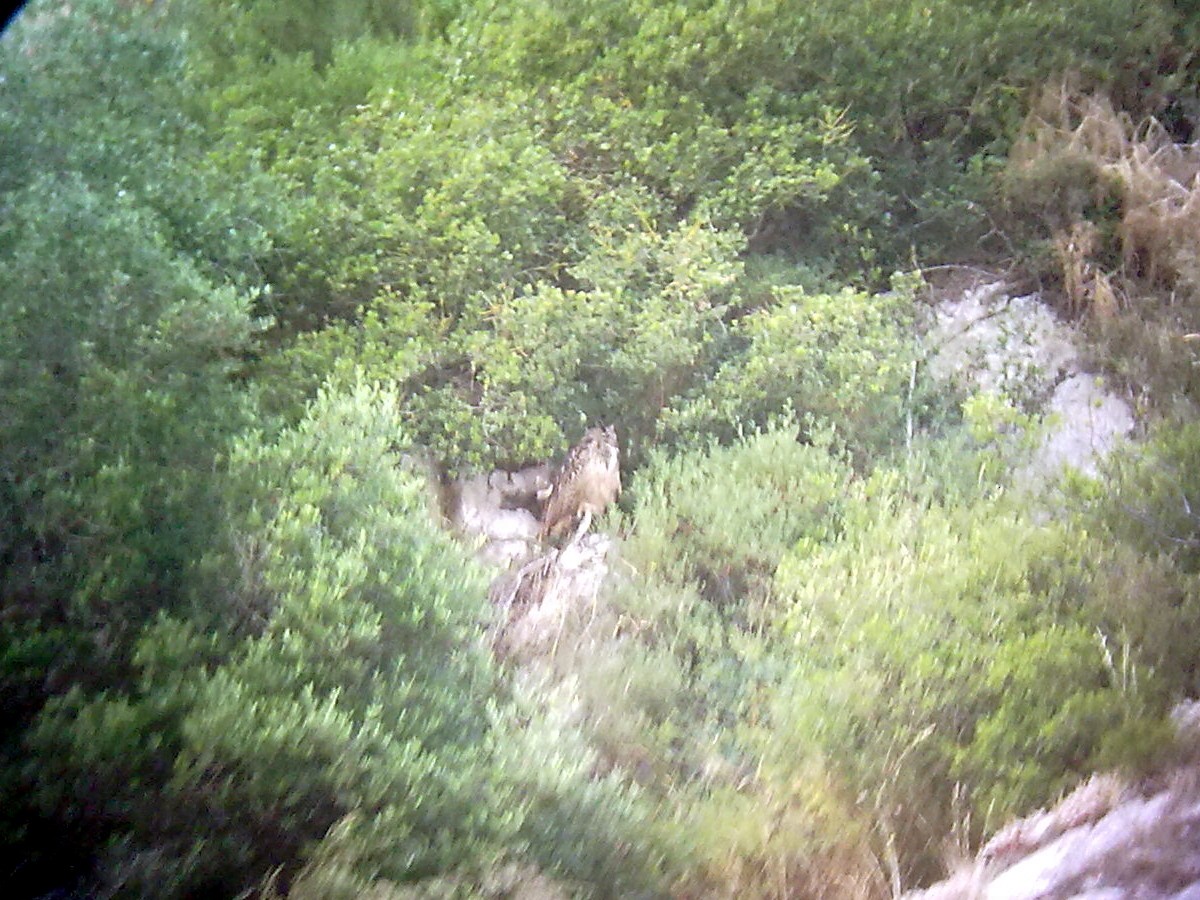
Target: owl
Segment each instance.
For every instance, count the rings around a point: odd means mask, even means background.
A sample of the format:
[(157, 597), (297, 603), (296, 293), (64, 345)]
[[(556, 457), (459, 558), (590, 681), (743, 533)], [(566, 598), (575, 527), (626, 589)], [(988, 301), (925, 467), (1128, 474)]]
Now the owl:
[(578, 520), (578, 526), (572, 540), (578, 539), (589, 527), (593, 517), (602, 513), (619, 495), (621, 488), (619, 465), (619, 448), (614, 426), (589, 428), (579, 443), (570, 450), (554, 479), (552, 489), (544, 507), (541, 532), (543, 538), (560, 536)]

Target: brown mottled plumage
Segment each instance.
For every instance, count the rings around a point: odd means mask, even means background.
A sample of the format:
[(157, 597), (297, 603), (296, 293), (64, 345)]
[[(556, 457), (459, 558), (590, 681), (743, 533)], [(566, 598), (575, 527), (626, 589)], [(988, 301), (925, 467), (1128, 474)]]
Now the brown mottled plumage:
[(578, 519), (580, 524), (575, 534), (576, 538), (587, 530), (593, 517), (602, 513), (619, 495), (621, 488), (619, 465), (619, 450), (615, 427), (589, 428), (579, 443), (571, 449), (555, 477), (552, 491), (545, 505), (542, 520), (542, 537), (558, 537)]

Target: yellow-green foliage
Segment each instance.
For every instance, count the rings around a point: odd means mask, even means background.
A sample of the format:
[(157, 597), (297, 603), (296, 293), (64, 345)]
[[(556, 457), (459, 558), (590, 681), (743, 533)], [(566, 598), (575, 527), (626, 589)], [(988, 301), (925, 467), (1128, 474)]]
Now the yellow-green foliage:
[[(357, 322), (331, 324), (267, 361), (265, 374), (289, 373), (270, 387), (281, 406), (350, 361), (403, 385), (414, 437), (453, 462), (523, 461), (556, 451), (580, 417), (613, 419), (635, 442), (651, 436), (659, 410), (712, 367), (713, 340), (724, 331), (727, 306), (737, 293), (747, 239), (753, 236), (754, 202), (771, 206), (824, 195), (837, 180), (836, 164), (777, 156), (777, 147), (802, 147), (799, 136), (759, 123), (745, 133), (711, 126), (703, 170), (686, 194), (626, 170), (589, 172), (573, 146), (582, 123), (541, 121), (549, 109), (531, 91), (513, 90), (434, 99), (448, 86), (395, 86), (362, 84), (365, 101), (348, 112), (317, 159), (288, 155), (271, 166), (299, 190), (287, 243), (302, 258), (280, 273), (269, 302), (274, 315), (291, 325), (312, 323), (313, 316), (352, 316)], [(846, 139), (835, 123), (807, 122), (814, 153), (837, 147)], [(655, 119), (644, 158), (655, 159), (667, 125)], [(700, 204), (699, 185), (730, 178), (731, 186)], [(616, 106), (619, 115), (646, 115)], [(327, 77), (340, 75), (340, 59)]]
[[(230, 532), (224, 552), (206, 561), (213, 595), (208, 615), (187, 620), (163, 617), (145, 631), (134, 660), (138, 680), (125, 691), (90, 696), (77, 689), (46, 707), (33, 740), (43, 762), (36, 795), (45, 808), (86, 827), (104, 819), (114, 859), (100, 874), (112, 888), (168, 898), (202, 892), (233, 896), (279, 866), (287, 879), (329, 833), (349, 874), (399, 883), (485, 868), (510, 844), (573, 879), (608, 881), (617, 834), (637, 813), (635, 801), (613, 784), (591, 784), (585, 756), (548, 758), (545, 768), (524, 769), (528, 761), (572, 740), (572, 729), (538, 721), (517, 734), (518, 709), (506, 706), (479, 639), (485, 585), (457, 545), (434, 525), (421, 477), (405, 468), (392, 447), (399, 430), (394, 396), (362, 386), (347, 394), (322, 393), (298, 426), (269, 441), (252, 437), (234, 451), (229, 489)], [(654, 878), (639, 848), (625, 882), (644, 885)]]
[(1194, 334), (1200, 326), (1200, 277), (1194, 238), (1200, 219), (1200, 198), (1195, 179), (1200, 167), (1196, 145), (1177, 144), (1155, 118), (1137, 118), (1117, 108), (1104, 93), (1086, 93), (1069, 80), (1042, 91), (1009, 158), (1000, 189), (1019, 229), (1030, 231), (1048, 247), (1043, 263), (1059, 286), (1068, 312), (1085, 318), (1105, 343), (1111, 367), (1150, 404), (1165, 407), (1180, 401), (1195, 402)]
[[(968, 812), (976, 826), (1052, 795), (1093, 765), (1138, 764), (1170, 701), (1197, 691), (1191, 638), (1197, 627), (1193, 428), (1161, 436), (1143, 464), (1123, 460), (1109, 488), (1074, 487), (1076, 519), (978, 486), (1005, 480), (998, 454), (964, 456), (969, 436), (921, 437), (937, 405), (916, 364), (911, 284), (885, 282), (936, 247), (977, 251), (988, 177), (1017, 134), (1031, 90), (1073, 68), (1115, 96), (1145, 77), (1153, 90), (1195, 82), (1158, 71), (1194, 43), (1173, 4), (1137, 0), (964, 4), (960, 0), (199, 0), (173, 3), (37, 2), (0, 40), (0, 880), (25, 874), (28, 895), (233, 896), (259, 889), (300, 896), (511, 894), (517, 882), (553, 879), (568, 894), (875, 897), (931, 874), (935, 843)], [(486, 654), (484, 583), (429, 509), (406, 450), (453, 467), (547, 459), (584, 421), (614, 423), (623, 437), (625, 484), (611, 594), (563, 614), (559, 639), (538, 675), (498, 671)], [(1110, 362), (1133, 382), (1194, 394), (1193, 196), (1175, 191), (1189, 153), (1105, 114), (1044, 129), (1049, 151), (1006, 183), (1013, 207), (1045, 224), (1071, 292), (1103, 311), (1132, 299), (1106, 290), (1106, 264), (1140, 267), (1181, 301), (1159, 309), (1156, 360), (1172, 379), (1138, 380), (1149, 365), (1134, 353)], [(983, 396), (967, 404), (977, 442), (1004, 443), (1015, 419)]]
[(663, 416), (662, 431), (681, 444), (712, 433), (726, 440), (743, 429), (761, 428), (777, 417), (792, 418), (813, 427), (831, 427), (856, 450), (877, 452), (904, 439), (906, 414), (912, 414), (914, 399), (908, 389), (916, 367), (916, 348), (912, 330), (914, 307), (912, 284), (900, 278), (894, 292), (873, 295), (848, 289), (833, 293), (811, 293), (797, 286), (775, 286), (765, 309), (749, 313), (732, 325), (732, 339), (742, 350), (729, 354), (710, 381), (696, 388)]
[(973, 841), (1011, 816), (1038, 807), (1100, 766), (1147, 766), (1162, 757), (1166, 709), (1194, 688), (1188, 645), (1200, 607), (1196, 583), (1170, 559), (1090, 529), (1084, 519), (1052, 516), (973, 477), (984, 458), (937, 468), (936, 455), (860, 479), (823, 441), (808, 447), (778, 429), (720, 449), (655, 458), (634, 485), (624, 553), (635, 574), (612, 598), (625, 621), (612, 650), (593, 649), (593, 658), (632, 661), (606, 700), (604, 667), (581, 659), (576, 674), (597, 680), (589, 705), (603, 720), (596, 733), (624, 740), (620, 760), (649, 767), (651, 789), (666, 792), (666, 814), (686, 824), (691, 862), (682, 882), (688, 890), (755, 896), (883, 896), (895, 881), (908, 885), (937, 875), (947, 835)]
[(1175, 559), (1184, 570), (1191, 573), (1200, 572), (1200, 506), (1195, 499), (1200, 492), (1200, 428), (1191, 420), (1166, 420), (1153, 427), (1146, 443), (1113, 457), (1108, 463), (1109, 485), (1081, 484), (1078, 499), (1089, 510), (1093, 526), (1132, 544), (1148, 557), (1160, 555)]
[(867, 824), (849, 815), (834, 772), (800, 783), (794, 770), (774, 772), (756, 764), (753, 743), (746, 738), (761, 724), (762, 692), (777, 682), (786, 662), (773, 651), (770, 624), (777, 614), (771, 586), (776, 564), (798, 540), (827, 541), (841, 530), (841, 507), (851, 479), (851, 467), (833, 450), (827, 434), (811, 445), (797, 442), (793, 428), (779, 427), (733, 444), (675, 455), (655, 454), (633, 485), (629, 512), (617, 526), (629, 531), (621, 552), (629, 571), (604, 607), (611, 619), (586, 653), (577, 653), (567, 669), (586, 698), (591, 730), (608, 761), (629, 769), (660, 801), (659, 824), (677, 835), (680, 846), (678, 892), (779, 898), (799, 891), (818, 896), (870, 896), (882, 883), (867, 840)]
[(685, 826), (697, 860), (678, 890), (686, 896), (732, 896), (778, 900), (798, 896), (830, 900), (864, 900), (888, 896), (888, 875), (872, 847), (870, 829), (864, 820), (854, 818), (854, 803), (828, 774), (814, 771), (797, 778), (795, 765), (785, 772), (759, 767), (754, 783), (735, 786), (721, 783), (700, 794), (686, 811)]
[[(1129, 724), (1164, 712), (1162, 687), (1150, 679), (1163, 650), (1143, 631), (1134, 636), (1117, 607), (1131, 601), (1139, 579), (1123, 584), (1131, 555), (1070, 521), (1037, 522), (1019, 499), (999, 496), (966, 505), (920, 504), (883, 475), (866, 482), (846, 511), (844, 538), (821, 546), (804, 542), (780, 564), (777, 587), (790, 609), (780, 620), (781, 636), (795, 649), (795, 663), (772, 707), (775, 742), (762, 749), (774, 759), (834, 754), (851, 783), (874, 798), (875, 814), (894, 827), (899, 810), (909, 810), (896, 836), (904, 859), (916, 866), (952, 828), (952, 786), (963, 787), (980, 825), (1040, 805), (1102, 761), (1115, 762), (1108, 740)], [(1192, 593), (1166, 563), (1145, 559), (1138, 564), (1144, 578), (1175, 586), (1146, 604), (1146, 616), (1184, 628), (1194, 614), (1172, 597)], [(1114, 601), (1113, 589), (1124, 589), (1124, 601)]]
[[(215, 155), (232, 173), (263, 166), (289, 198), (273, 228), (280, 247), (263, 265), (274, 290), (262, 306), (282, 323), (281, 338), (328, 325), (333, 333), (265, 366), (275, 406), (291, 410), (349, 355), (402, 385), (411, 434), (451, 464), (523, 461), (559, 450), (582, 417), (615, 421), (637, 446), (655, 436), (658, 410), (675, 410), (657, 437), (684, 441), (719, 432), (722, 439), (781, 410), (844, 418), (851, 440), (870, 447), (897, 434), (896, 386), (908, 375), (885, 331), (901, 326), (889, 301), (839, 289), (843, 282), (874, 285), (945, 228), (945, 215), (978, 218), (982, 163), (967, 161), (1003, 145), (1018, 116), (1020, 88), (1060, 69), (1067, 54), (1086, 62), (1130, 4), (1079, 0), (1065, 9), (1020, 5), (969, 15), (957, 4), (843, 0), (817, 8), (784, 0), (748, 6), (728, 3), (493, 2), (461, 8), (420, 4), (410, 22), (384, 22), (373, 6), (359, 21), (360, 39), (327, 47), (331, 34), (347, 35), (346, 0), (321, 13), (331, 23), (313, 70), (282, 37), (264, 54), (261, 39), (278, 24), (272, 1), (217, 18), (258, 38), (206, 45), (193, 80), (219, 144)], [(819, 299), (783, 290), (755, 315), (738, 322), (738, 297), (759, 287), (728, 276), (736, 256), (768, 252), (835, 275), (823, 324), (812, 320)], [(750, 342), (772, 355), (796, 328), (832, 342), (820, 359), (784, 360), (780, 372), (761, 373), (738, 354)], [(1165, 20), (1144, 10), (1107, 53), (1131, 56), (1160, 42)], [(387, 33), (423, 33), (416, 20), (443, 22), (444, 43), (386, 41)], [(411, 325), (422, 348), (390, 359)], [(862, 364), (875, 354), (881, 372), (868, 377)], [(357, 327), (369, 315), (389, 334)], [(798, 302), (804, 323), (787, 317)]]
[[(698, 110), (735, 124), (754, 105), (791, 117), (829, 110), (854, 132), (853, 148), (871, 160), (870, 169), (859, 168), (830, 199), (838, 223), (823, 222), (822, 209), (801, 203), (801, 215), (775, 218), (793, 232), (782, 240), (788, 246), (821, 246), (830, 253), (842, 227), (861, 240), (863, 231), (902, 259), (913, 243), (958, 244), (979, 235), (978, 170), (991, 154), (1004, 153), (1022, 116), (1024, 92), (1067, 69), (1081, 69), (1094, 78), (1125, 79), (1130, 90), (1155, 53), (1172, 43), (1173, 10), (1132, 0), (1081, 0), (1052, 4), (1002, 3), (979, 6), (948, 0), (834, 0), (816, 5), (800, 0), (747, 3), (730, 0), (662, 4), (653, 1), (499, 2), (481, 4), (465, 15), (462, 31), (468, 69), (489, 80), (519, 72), (523, 81), (549, 85), (583, 84), (609, 104), (654, 112), (680, 134), (684, 178)], [(608, 132), (602, 159), (624, 160), (620, 129)], [(675, 153), (656, 153), (655, 169), (670, 184)], [(1123, 72), (1107, 61), (1122, 58)]]
[(633, 528), (625, 546), (627, 556), (636, 569), (649, 576), (699, 586), (707, 600), (715, 604), (738, 606), (748, 601), (764, 601), (778, 560), (800, 539), (821, 541), (839, 532), (841, 503), (850, 476), (848, 466), (835, 453), (827, 436), (818, 435), (815, 444), (798, 443), (794, 428), (781, 427), (746, 438), (734, 446), (653, 458), (633, 486), (630, 519)]

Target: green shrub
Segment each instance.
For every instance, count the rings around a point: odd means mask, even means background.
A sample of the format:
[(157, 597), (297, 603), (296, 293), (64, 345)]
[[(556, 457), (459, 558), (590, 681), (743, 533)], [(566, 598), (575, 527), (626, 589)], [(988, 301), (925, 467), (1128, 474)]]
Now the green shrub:
[[(1165, 18), (1143, 16), (1141, 29), (1112, 31), (1121, 10), (1082, 1), (1073, 9), (1090, 28), (1077, 42), (1076, 16), (1018, 5), (978, 14), (951, 4), (885, 6), (852, 0), (816, 11), (781, 2), (751, 9), (717, 3), (632, 8), (599, 0), (578, 6), (491, 3), (465, 12), (448, 31), (444, 52), (421, 42), (394, 51), (377, 37), (339, 45), (319, 72), (292, 58), (233, 57), (236, 78), (209, 80), (213, 121), (228, 122), (218, 158), (234, 172), (243, 162), (264, 163), (290, 194), (280, 222), (281, 250), (267, 268), (274, 290), (263, 306), (286, 323), (281, 338), (335, 320), (350, 320), (281, 362), (301, 398), (335, 369), (351, 330), (369, 309), (389, 329), (404, 330), (420, 309), (419, 339), (436, 334), (426, 370), (387, 372), (389, 348), (410, 335), (389, 335), (380, 349), (356, 331), (356, 351), (372, 363), (374, 376), (402, 381), (415, 437), (452, 462), (517, 462), (558, 450), (582, 419), (618, 421), (636, 446), (653, 435), (659, 408), (673, 409), (660, 436), (676, 440), (756, 424), (785, 409), (848, 420), (849, 439), (865, 447), (896, 436), (911, 409), (897, 412), (909, 361), (878, 332), (908, 315), (889, 301), (824, 289), (798, 303), (795, 290), (776, 290), (764, 309), (726, 333), (748, 282), (714, 291), (704, 286), (740, 254), (780, 253), (856, 284), (880, 282), (881, 262), (895, 264), (921, 236), (897, 225), (902, 221), (932, 234), (946, 209), (971, 210), (987, 173), (969, 157), (1002, 146), (1019, 118), (1021, 91), (1052, 73), (1068, 58), (1133, 58), (1160, 38)], [(798, 360), (775, 375), (736, 358), (748, 342), (767, 352), (803, 326), (830, 337), (810, 316), (820, 296), (829, 300), (821, 316), (848, 331), (852, 315), (865, 315), (871, 348), (888, 363), (870, 379), (852, 359)], [(641, 265), (662, 266), (664, 249), (690, 270), (685, 291), (703, 303), (693, 321), (678, 297), (653, 295), (670, 287)], [(828, 376), (801, 387), (801, 402), (780, 402), (810, 370)], [(716, 371), (719, 390), (709, 398), (700, 384)], [(693, 244), (683, 237), (709, 230), (720, 239)], [(297, 408), (296, 394), (276, 398), (279, 408)], [(1064, 39), (1048, 43), (1028, 37), (1061, 31)], [(793, 302), (807, 322), (787, 320)], [(847, 401), (830, 401), (847, 381)], [(601, 326), (598, 340), (579, 338)]]
[(794, 429), (779, 428), (746, 438), (733, 446), (673, 455), (657, 453), (630, 488), (626, 554), (635, 567), (683, 585), (697, 583), (710, 603), (733, 608), (767, 599), (778, 561), (800, 540), (824, 541), (839, 533), (840, 510), (850, 475), (846, 464), (834, 453), (827, 439), (804, 445), (797, 440)]
[(428, 3), (380, 4), (366, 0), (332, 0), (328, 2), (265, 0), (199, 0), (184, 12), (211, 54), (221, 59), (252, 54), (261, 58), (286, 62), (299, 61), (311, 68), (323, 68), (329, 65), (338, 44), (374, 35), (394, 39), (411, 38), (442, 9), (456, 5), (454, 0), (434, 0)]
[[(454, 36), (480, 78), (511, 77), (515, 71), (534, 84), (579, 83), (613, 101), (668, 118), (694, 119), (691, 110), (702, 110), (727, 124), (751, 119), (754, 106), (797, 119), (825, 108), (844, 112), (843, 124), (853, 129), (853, 151), (870, 159), (880, 178), (860, 178), (828, 208), (815, 210), (820, 234), (820, 217), (828, 212), (890, 254), (885, 266), (906, 265), (910, 246), (963, 246), (983, 232), (979, 204), (987, 190), (987, 159), (1004, 153), (1024, 113), (1025, 93), (1066, 70), (1079, 70), (1098, 83), (1156, 77), (1154, 56), (1173, 42), (1174, 11), (1161, 4), (1084, 0), (1052, 6), (1011, 3), (965, 5), (954, 1), (881, 3), (870, 0), (840, 0), (818, 6), (793, 0), (748, 5), (727, 0), (681, 4), (593, 2), (512, 4), (497, 0), (468, 12)], [(800, 229), (812, 228), (812, 217), (800, 214), (789, 221)]]
[(208, 163), (206, 134), (182, 103), (187, 41), (160, 13), (161, 4), (32, 3), (0, 40), (0, 145), (8, 162), (0, 179), (0, 279), (0, 380), (6, 396), (0, 421), (0, 605), (9, 613), (0, 631), (0, 693), (5, 701), (0, 735), (0, 828), (7, 835), (0, 870), (40, 895), (87, 871), (98, 837), (90, 829), (31, 809), (31, 756), (22, 735), (46, 699), (80, 683), (94, 690), (128, 683), (132, 648), (144, 623), (162, 609), (184, 610), (194, 561), (221, 520), (209, 477), (228, 439), (252, 420), (251, 408), (235, 381), (258, 327), (250, 312), (261, 258), (271, 246), (266, 225), (276, 198), (252, 166), (232, 181)]
[(738, 234), (720, 231), (701, 221), (686, 221), (664, 233), (643, 227), (626, 228), (608, 220), (592, 225), (593, 247), (570, 271), (580, 288), (572, 291), (542, 285), (516, 296), (494, 298), (489, 332), (477, 332), (469, 338), (469, 355), (482, 391), (484, 409), (502, 407), (517, 399), (563, 427), (574, 418), (613, 422), (620, 429), (627, 455), (639, 456), (663, 407), (685, 386), (693, 382), (705, 359), (741, 269), (737, 257), (742, 242)]
[(567, 271), (572, 289), (539, 280), (525, 286), (497, 276), (500, 287), (477, 286), (454, 295), (471, 301), (453, 311), (438, 305), (441, 288), (431, 286), (382, 291), (357, 324), (339, 323), (304, 337), (266, 361), (262, 371), (272, 379), (272, 402), (286, 404), (327, 374), (341, 379), (359, 368), (402, 386), (406, 413), (414, 438), (453, 465), (521, 462), (553, 455), (577, 430), (581, 419), (617, 424), (628, 456), (639, 459), (663, 406), (709, 365), (707, 356), (741, 272), (741, 236), (691, 220), (665, 231), (644, 220), (647, 198), (639, 191), (617, 191), (597, 202), (581, 239), (588, 248)]
[(1197, 475), (1200, 462), (1200, 426), (1187, 420), (1163, 422), (1153, 429), (1148, 442), (1110, 457), (1107, 463), (1107, 485), (1079, 483), (1075, 501), (1084, 505), (1098, 525), (1115, 536), (1131, 543), (1150, 558), (1160, 554), (1175, 558), (1181, 567), (1192, 574), (1200, 570), (1200, 503), (1196, 498), (1200, 492)]
[[(780, 564), (777, 590), (792, 603), (781, 634), (802, 652), (772, 701), (772, 732), (781, 742), (764, 750), (777, 760), (832, 755), (851, 786), (873, 797), (872, 817), (892, 829), (908, 879), (933, 875), (937, 844), (954, 823), (953, 785), (961, 784), (977, 825), (993, 824), (1044, 803), (1102, 763), (1141, 764), (1145, 757), (1115, 758), (1111, 736), (1163, 716), (1171, 690), (1152, 678), (1161, 648), (1130, 639), (1152, 636), (1122, 620), (1133, 595), (1118, 601), (1104, 593), (1119, 585), (1129, 557), (1067, 522), (1036, 524), (1014, 500), (1001, 496), (955, 507), (914, 503), (879, 473), (846, 508), (843, 538), (825, 546), (804, 542)], [(1186, 620), (1167, 596), (1140, 615), (1180, 627)], [(1166, 582), (1180, 584), (1166, 569), (1159, 569)], [(1124, 664), (1115, 661), (1118, 643), (1124, 648)]]
[[(402, 884), (485, 871), (509, 849), (586, 886), (608, 879), (627, 818), (641, 815), (617, 780), (592, 785), (586, 755), (562, 753), (570, 728), (551, 738), (549, 720), (523, 738), (480, 643), (485, 584), (460, 550), (434, 523), (426, 484), (393, 450), (400, 429), (394, 396), (361, 386), (345, 396), (323, 392), (299, 425), (274, 438), (247, 437), (233, 453), (228, 486), (229, 532), (202, 564), (195, 588), (209, 591), (208, 609), (188, 619), (163, 616), (144, 631), (137, 653), (138, 682), (130, 691), (90, 694), (77, 690), (47, 705), (31, 740), (39, 761), (35, 793), (44, 809), (66, 822), (82, 822), (110, 836), (100, 872), (106, 888), (146, 896), (186, 896), (201, 891), (233, 895), (275, 873), (286, 884), (306, 860), (337, 859), (351, 881)], [(653, 856), (637, 845), (623, 854), (632, 866), (625, 884), (653, 883)], [(533, 753), (545, 756), (545, 767), (527, 768)]]
[(0, 379), (6, 394), (6, 415), (0, 421), (0, 493), (5, 603), (21, 602), (29, 618), (54, 627), (67, 623), (93, 635), (66, 643), (74, 648), (93, 642), (106, 650), (81, 663), (66, 652), (60, 666), (97, 676), (129, 650), (126, 638), (159, 606), (175, 604), (191, 557), (212, 526), (214, 509), (203, 481), (227, 437), (249, 422), (248, 406), (233, 383), (258, 327), (251, 314), (257, 258), (270, 246), (263, 220), (273, 200), (252, 168), (233, 186), (206, 159), (202, 128), (181, 107), (186, 41), (155, 10), (87, 1), (67, 7), (34, 3), (5, 36), (0, 51), (6, 89), (0, 99), (0, 139), (12, 156), (0, 184), (5, 214), (0, 230), (0, 271), (7, 287), (0, 302)]
[(590, 708), (597, 710), (596, 739), (618, 743), (617, 757), (633, 761), (650, 775), (647, 789), (663, 795), (661, 816), (679, 830), (688, 863), (679, 888), (686, 892), (748, 896), (870, 896), (879, 886), (870, 852), (869, 824), (857, 817), (833, 766), (823, 770), (815, 758), (779, 764), (763, 748), (779, 739), (764, 714), (793, 666), (791, 645), (777, 641), (772, 624), (782, 612), (774, 585), (776, 566), (795, 546), (833, 542), (844, 528), (843, 506), (852, 488), (852, 469), (825, 433), (807, 445), (797, 440), (795, 427), (781, 426), (740, 439), (731, 446), (679, 452), (657, 451), (632, 483), (619, 530), (627, 532), (621, 553), (632, 574), (610, 597), (618, 619), (611, 633), (621, 636), (576, 667), (583, 688), (595, 682)]
[(0, 100), (0, 143), (9, 162), (0, 180), (0, 192), (14, 191), (46, 174), (56, 177), (77, 172), (91, 189), (106, 197), (115, 194), (151, 212), (167, 244), (187, 256), (199, 274), (218, 284), (235, 283), (245, 288), (260, 285), (261, 263), (269, 251), (282, 197), (254, 165), (243, 165), (234, 176), (214, 165), (207, 155), (214, 137), (194, 114), (185, 85), (189, 66), (187, 38), (167, 21), (157, 7), (86, 0), (69, 6), (47, 3), (31, 3), (0, 43), (0, 65), (5, 75), (5, 91)]
[(504, 795), (486, 775), (491, 754), (486, 666), (471, 642), (483, 585), (432, 523), (420, 477), (406, 473), (389, 447), (397, 431), (390, 399), (361, 389), (348, 398), (322, 396), (299, 427), (271, 443), (249, 438), (235, 451), (230, 485), (235, 514), (227, 554), (207, 564), (215, 591), (206, 617), (195, 624), (165, 617), (146, 631), (138, 650), (139, 685), (128, 696), (71, 694), (47, 708), (35, 740), (43, 761), (38, 793), (59, 815), (95, 817), (113, 835), (107, 879), (127, 890), (170, 897), (201, 889), (235, 892), (277, 866), (294, 867), (305, 847), (350, 812), (362, 812), (367, 844), (360, 865), (375, 865), (399, 881), (472, 860), (474, 850), (505, 833)]
[[(515, 866), (581, 895), (875, 896), (933, 872), (934, 846), (966, 810), (978, 827), (1046, 800), (1097, 765), (1143, 765), (1171, 700), (1197, 691), (1193, 429), (1161, 435), (1143, 461), (1121, 460), (1112, 489), (1078, 486), (1082, 520), (1053, 519), (993, 490), (1016, 418), (981, 394), (963, 412), (986, 456), (961, 454), (966, 435), (927, 448), (913, 427), (939, 409), (919, 375), (912, 285), (880, 277), (932, 248), (973, 244), (995, 161), (1013, 141), (1031, 89), (1073, 67), (1087, 85), (1174, 77), (1154, 71), (1187, 33), (1167, 4), (1084, 0), (1064, 4), (907, 2), (426, 2), (401, 6), (339, 0), (302, 17), (280, 0), (154, 4), (37, 3), (1, 45), (0, 152), (10, 163), (0, 175), (0, 375), (9, 405), (0, 420), (0, 681), (0, 799), (4, 873), (61, 866), (99, 893), (168, 896), (272, 891), (311, 896), (503, 894)], [(612, 594), (566, 615), (544, 678), (503, 680), (481, 648), (483, 580), (433, 522), (424, 483), (402, 456), (414, 444), (458, 468), (549, 457), (587, 421), (619, 426), (629, 493), (617, 526), (626, 536)], [(1114, 219), (1112, 186), (1076, 157), (1060, 153), (1001, 186), (1020, 217)], [(1159, 324), (1176, 395), (1187, 400), (1188, 304)], [(1192, 257), (1171, 243), (1170, 262), (1186, 285)]]
[(686, 442), (712, 435), (727, 441), (740, 431), (763, 427), (775, 417), (792, 417), (820, 428), (832, 426), (856, 452), (878, 452), (903, 440), (914, 399), (909, 393), (917, 352), (913, 328), (914, 305), (911, 286), (900, 282), (892, 293), (872, 295), (848, 289), (835, 293), (809, 293), (795, 285), (774, 287), (768, 307), (737, 320), (731, 334), (742, 349), (727, 355), (710, 382), (696, 387), (662, 417), (662, 432), (671, 439)]
[[(127, 196), (92, 190), (74, 177), (39, 180), (9, 198), (8, 214), (0, 233), (0, 275), (9, 287), (1, 299), (0, 366), (10, 412), (1, 423), (7, 544), (18, 557), (6, 588), (18, 594), (22, 578), (42, 585), (43, 602), (54, 609), (71, 599), (83, 605), (71, 615), (86, 628), (110, 618), (107, 628), (133, 627), (176, 594), (190, 557), (212, 523), (204, 515), (214, 511), (202, 479), (226, 436), (247, 420), (246, 406), (228, 380), (254, 331), (247, 297), (233, 288), (213, 285), (167, 241), (161, 220)], [(36, 546), (20, 550), (22, 528), (35, 536)], [(63, 244), (63, 236), (75, 232), (79, 238)]]

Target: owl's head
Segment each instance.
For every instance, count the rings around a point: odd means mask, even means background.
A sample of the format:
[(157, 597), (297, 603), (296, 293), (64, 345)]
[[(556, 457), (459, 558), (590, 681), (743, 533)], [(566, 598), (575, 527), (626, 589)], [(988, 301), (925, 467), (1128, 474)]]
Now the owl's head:
[(609, 425), (607, 426), (594, 426), (587, 429), (584, 434), (580, 442), (582, 444), (608, 444), (617, 445), (617, 439), (615, 426)]

